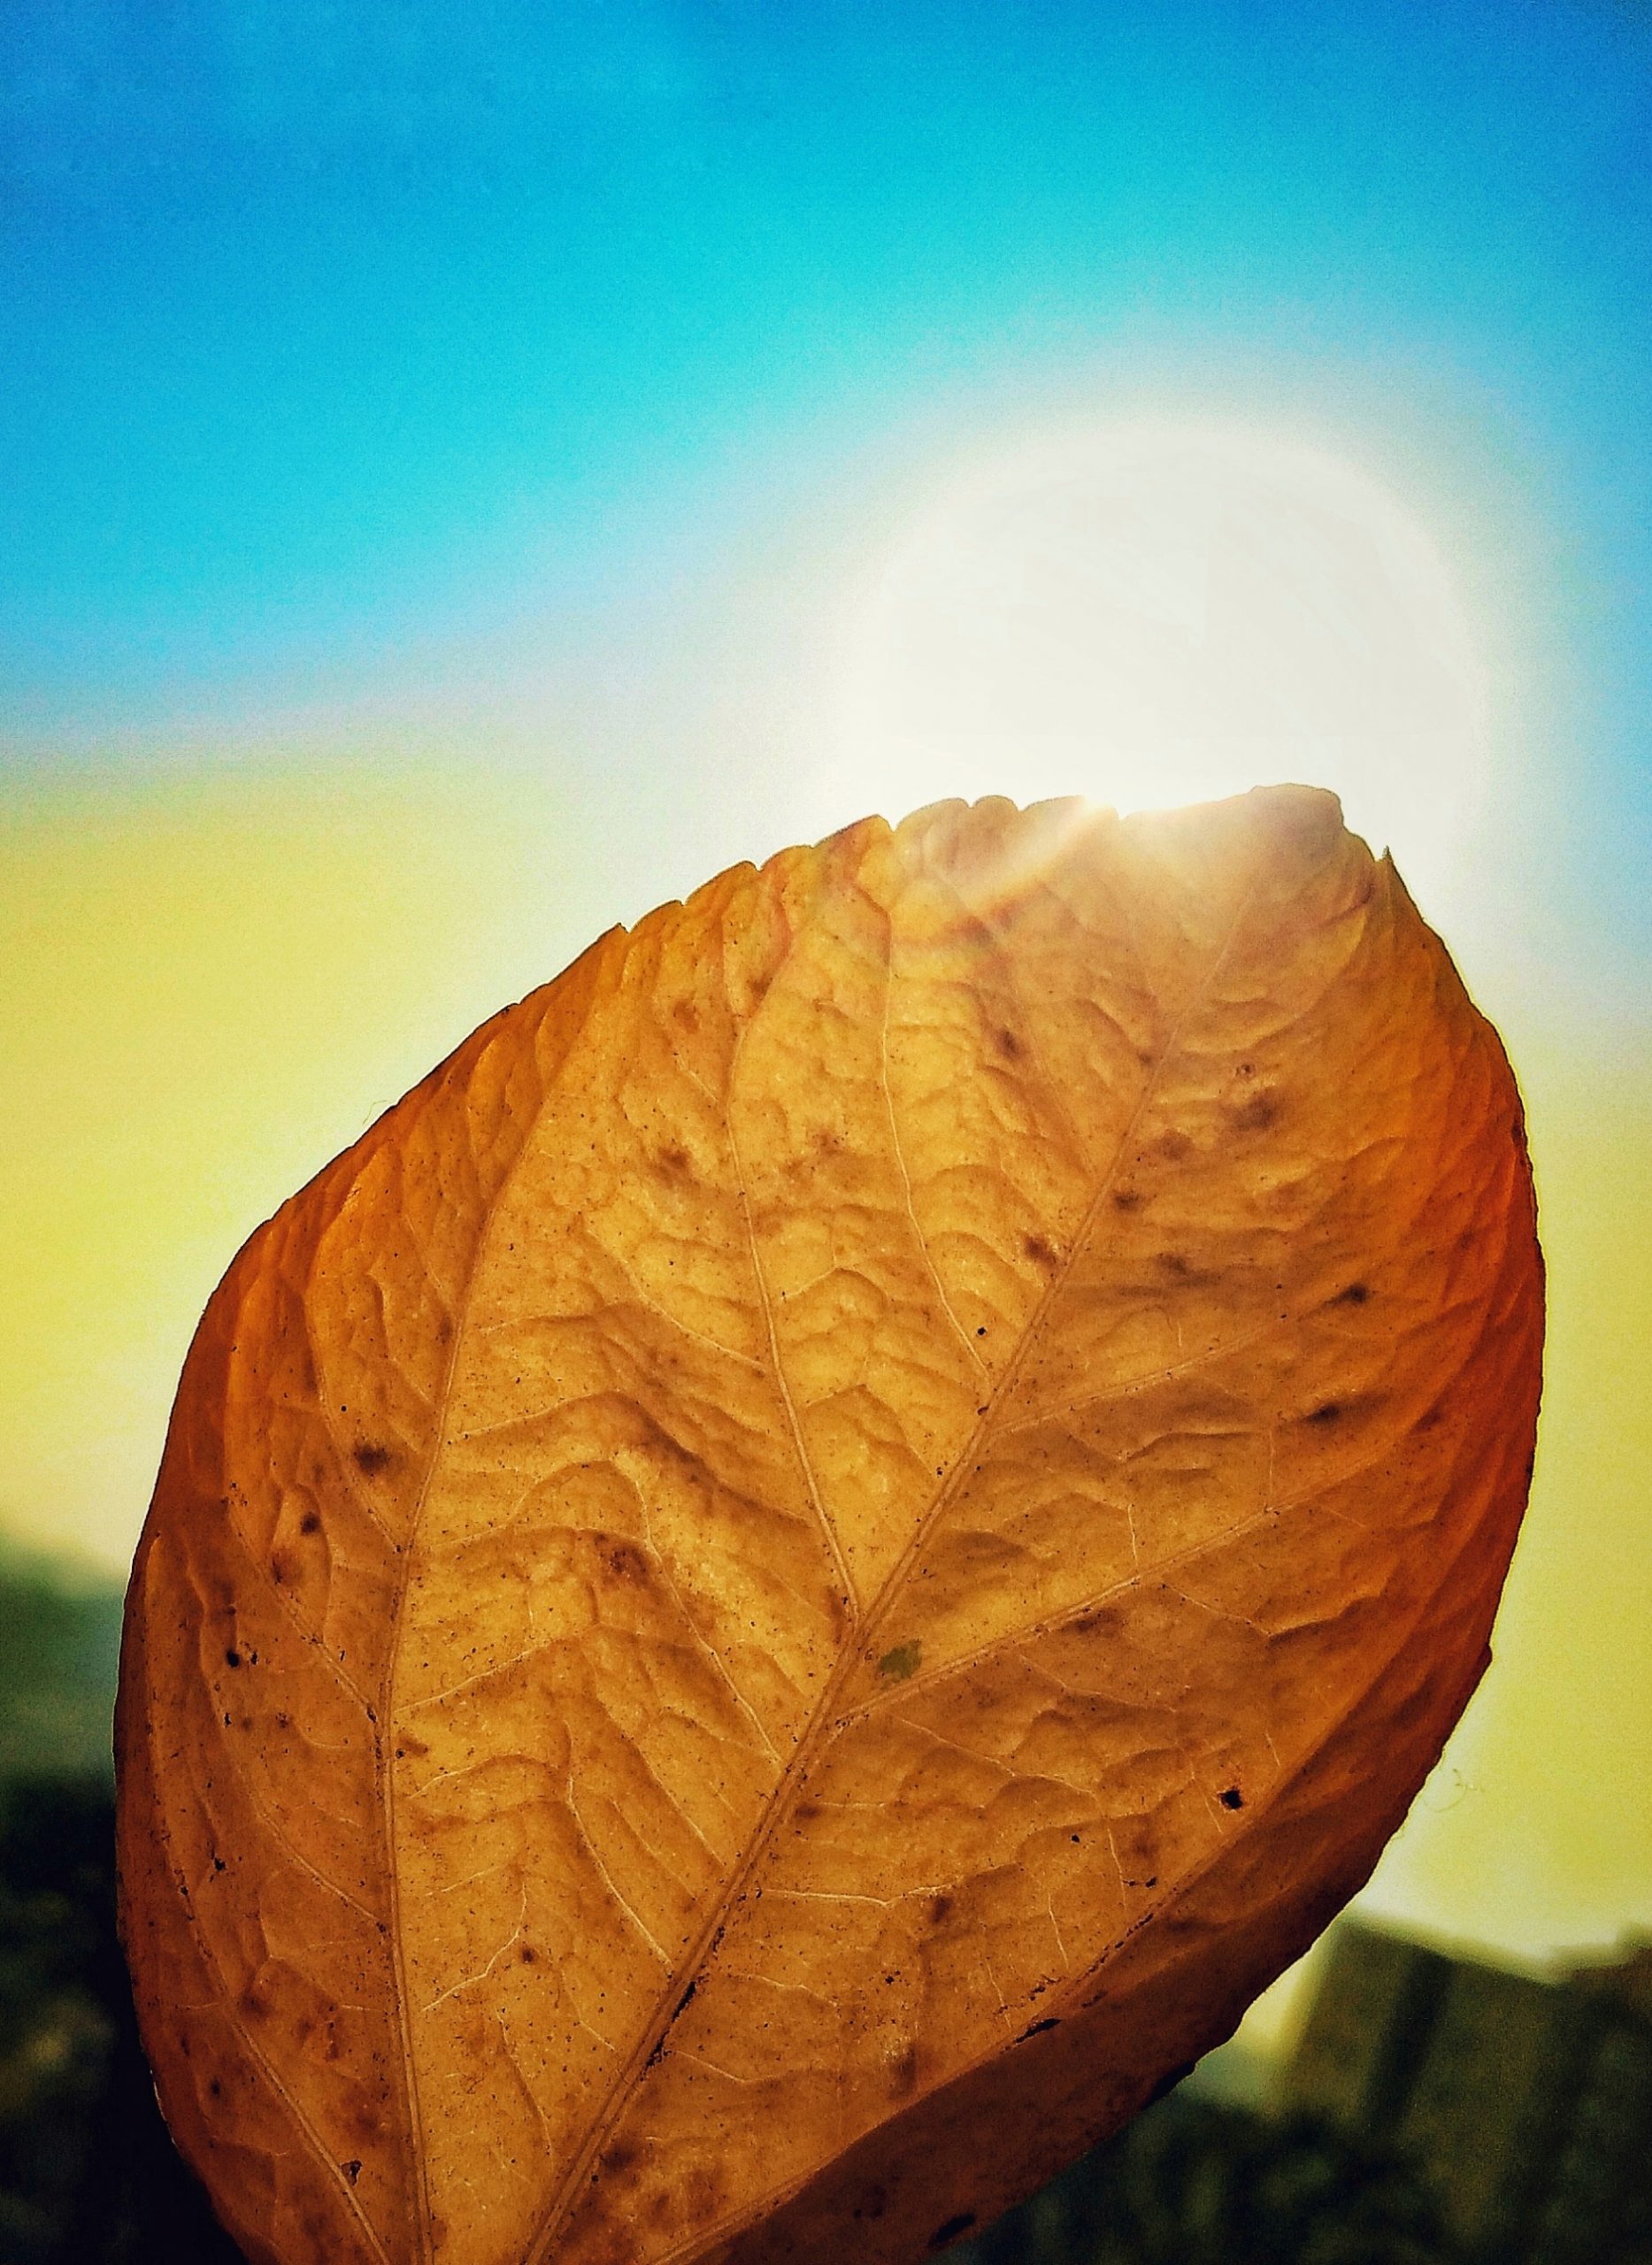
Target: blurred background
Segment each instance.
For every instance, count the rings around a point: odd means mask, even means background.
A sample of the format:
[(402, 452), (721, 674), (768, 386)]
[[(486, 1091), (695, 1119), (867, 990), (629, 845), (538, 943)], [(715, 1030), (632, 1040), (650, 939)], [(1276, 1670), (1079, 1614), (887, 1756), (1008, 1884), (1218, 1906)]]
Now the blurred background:
[(208, 2254), (214, 2236), (152, 2122), (109, 1929), (108, 1737), (121, 1591), (194, 1319), (243, 1237), (493, 1009), (552, 975), (594, 935), (742, 858), (949, 794), (1073, 795), (1140, 808), (1295, 777), (1337, 787), (1354, 825), (1393, 854), (1508, 1044), (1525, 1091), (1552, 1294), (1548, 1383), (1535, 1487), (1485, 1685), (1350, 1921), (1118, 2148), (980, 2246), (984, 2257), (1647, 2256), (1630, 2158), (1652, 2135), (1640, 1945), (1652, 1930), (1651, 1086), (1647, 1001), (1652, 956), (1652, 13), (1637, 0), (1002, 0), (758, 6), (750, 0), (6, 0), (0, 50), (0, 2262)]

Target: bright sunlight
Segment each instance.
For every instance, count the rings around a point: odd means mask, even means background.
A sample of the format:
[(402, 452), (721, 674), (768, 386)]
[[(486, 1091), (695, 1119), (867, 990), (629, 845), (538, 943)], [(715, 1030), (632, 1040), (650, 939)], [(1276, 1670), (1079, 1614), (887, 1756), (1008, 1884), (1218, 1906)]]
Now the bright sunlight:
[(1349, 822), (1415, 879), (1441, 878), (1486, 787), (1486, 678), (1464, 610), (1433, 540), (1393, 494), (1349, 463), (1241, 427), (1135, 423), (1059, 434), (966, 468), (920, 505), (853, 588), (841, 628), (831, 758), (820, 780), (823, 824), (880, 808), (890, 817), (942, 795), (1005, 793), (1020, 802), (1072, 793), (1125, 810), (1192, 802), (1289, 779), (1328, 786), (1341, 794)]

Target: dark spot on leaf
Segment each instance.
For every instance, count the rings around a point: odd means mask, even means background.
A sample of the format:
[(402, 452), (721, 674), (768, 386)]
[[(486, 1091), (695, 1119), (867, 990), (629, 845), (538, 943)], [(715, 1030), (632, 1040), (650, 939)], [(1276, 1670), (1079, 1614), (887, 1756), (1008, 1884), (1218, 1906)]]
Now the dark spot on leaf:
[(213, 1868), (215, 1873), (221, 1873), (226, 1870), (227, 1867), (226, 1862), (215, 1854), (212, 1858)]
[(357, 2181), (362, 2166), (360, 2159), (350, 2159), (342, 2164), (342, 2169), (350, 2184), (354, 2186)]
[(932, 1923), (940, 1924), (949, 1916), (953, 1908), (953, 1897), (945, 1892), (939, 1892), (932, 1896), (929, 1907), (929, 1916)]
[(1160, 1137), (1156, 1145), (1159, 1155), (1172, 1162), (1181, 1161), (1190, 1151), (1194, 1144), (1189, 1136), (1179, 1128), (1172, 1127), (1166, 1130)]
[(1336, 1422), (1343, 1412), (1341, 1404), (1335, 1401), (1326, 1401), (1310, 1411), (1306, 1420), (1316, 1424), (1327, 1424)]
[(233, 1670), (239, 1669), (242, 1664), (242, 1656), (239, 1651), (232, 1647), (226, 1650), (225, 1657), (227, 1665)]
[(1238, 1787), (1229, 1787), (1222, 1792), (1219, 1798), (1223, 1805), (1230, 1810), (1237, 1810), (1243, 1807), (1243, 1798)]
[(321, 1523), (319, 1514), (312, 1509), (304, 1513), (300, 1524), (300, 1532), (305, 1535), (311, 1535), (319, 1531)]
[(928, 2246), (932, 2251), (944, 2247), (976, 2223), (976, 2214), (972, 2212), (963, 2212), (948, 2218), (935, 2230), (930, 2238)]
[(616, 2173), (622, 2172), (632, 2166), (637, 2159), (637, 2150), (635, 2146), (623, 2141), (617, 2141), (604, 2152), (602, 2160), (603, 2169)]
[(222, 2087), (220, 2080), (215, 2077), (209, 2080), (208, 2089), (211, 2097), (219, 2099), (222, 2095)]
[(649, 1578), (648, 1562), (643, 1551), (632, 1542), (620, 1537), (603, 1535), (596, 1540), (596, 1553), (600, 1562), (611, 1578), (636, 1586), (647, 1586)]
[(1038, 1236), (1028, 1236), (1024, 1239), (1024, 1254), (1041, 1267), (1053, 1267), (1057, 1263), (1057, 1255), (1044, 1238)]
[(1007, 1058), (1014, 1059), (1019, 1056), (1022, 1050), (1020, 1041), (1013, 1032), (1007, 1028), (1001, 1028), (997, 1034), (997, 1043), (1000, 1052)]
[(880, 1674), (887, 1679), (896, 1681), (908, 1679), (916, 1672), (921, 1662), (922, 1650), (920, 1639), (911, 1639), (895, 1646), (880, 1657), (877, 1664)]
[(689, 2171), (683, 2185), (683, 2199), (691, 2222), (703, 2224), (718, 2215), (722, 2196), (718, 2175), (708, 2168), (697, 2167)]
[(661, 1169), (671, 1176), (679, 1178), (691, 1170), (691, 1160), (688, 1151), (680, 1142), (673, 1142), (659, 1153), (658, 1161)]
[(1110, 1200), (1115, 1209), (1123, 1212), (1133, 1211), (1141, 1207), (1143, 1199), (1139, 1191), (1132, 1187), (1118, 1187), (1113, 1191)]
[(697, 1977), (692, 1979), (678, 2001), (673, 2016), (673, 2020), (681, 2015), (692, 2000), (697, 1989)]
[(271, 1578), (279, 1586), (289, 1577), (290, 1564), (281, 1552), (272, 1552), (270, 1562)]
[(985, 1337), (987, 1332), (985, 1325), (981, 1325), (977, 1328), (976, 1333), (978, 1337)]
[(1162, 1271), (1178, 1279), (1190, 1279), (1195, 1271), (1189, 1261), (1182, 1253), (1173, 1251), (1157, 1253), (1156, 1263)]
[(1363, 1282), (1355, 1282), (1347, 1286), (1332, 1302), (1338, 1304), (1362, 1305), (1367, 1301), (1371, 1294), (1368, 1286)]
[(1276, 1123), (1282, 1113), (1281, 1105), (1272, 1090), (1263, 1089), (1256, 1092), (1233, 1112), (1233, 1120), (1237, 1129), (1245, 1132), (1264, 1131)]
[(1022, 2032), (1016, 2041), (1022, 2042), (1038, 2034), (1055, 2029), (1060, 2025), (1059, 2017), (1049, 2016), (1033, 2023)]
[(391, 1450), (381, 1446), (365, 1442), (357, 1446), (352, 1451), (353, 1459), (364, 1475), (370, 1477), (375, 1476), (388, 1466), (393, 1459)]
[(523, 1945), (519, 1955), (519, 1963), (531, 1964), (536, 1962), (537, 1954), (531, 1945)]

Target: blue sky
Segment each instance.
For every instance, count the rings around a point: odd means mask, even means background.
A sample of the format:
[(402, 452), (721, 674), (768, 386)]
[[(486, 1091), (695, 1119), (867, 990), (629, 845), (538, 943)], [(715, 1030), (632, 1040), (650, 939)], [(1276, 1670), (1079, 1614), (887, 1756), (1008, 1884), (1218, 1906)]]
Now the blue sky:
[(467, 603), (534, 514), (568, 588), (588, 593), (693, 517), (717, 539), (731, 515), (884, 433), (1083, 386), (1100, 365), (1133, 365), (1176, 387), (1364, 394), (1442, 445), (1475, 447), (1532, 485), (1583, 614), (1602, 729), (1627, 735), (1645, 705), (1652, 433), (1652, 19), (1601, 0), (1464, 4), (964, 6), (400, 5), (12, 0), (4, 33), (5, 544), (1, 699), (45, 739), (88, 714), (145, 713), (190, 683), (374, 645), (388, 618), (420, 627)]
[(1652, 943), (1639, 875), (1652, 840), (1643, 720), (1652, 704), (1652, 14), (1608, 0), (1216, 5), (1185, 0), (1074, 6), (622, 4), (342, 7), (304, 0), (12, 0), (1, 35), (0, 707), (14, 764), (292, 700), (294, 686), (383, 687), (429, 650), (520, 635), (526, 620), (642, 619), (722, 571), (742, 543), (947, 438), (1116, 388), (1363, 434), (1381, 459), (1459, 488), (1480, 555), (1518, 552), (1562, 654), (1548, 674), (1586, 803), (1569, 821), (1575, 898), (1639, 945)]

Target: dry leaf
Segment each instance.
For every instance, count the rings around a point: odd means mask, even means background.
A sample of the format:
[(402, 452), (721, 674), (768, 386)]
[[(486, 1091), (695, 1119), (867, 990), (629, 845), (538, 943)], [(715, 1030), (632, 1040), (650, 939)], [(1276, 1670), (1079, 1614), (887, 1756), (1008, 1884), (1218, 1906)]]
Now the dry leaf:
[(1518, 1095), (1500, 1048), (1391, 869), (1342, 831), (1330, 795), (1279, 788), (1199, 810), (1123, 822), (1073, 804), (945, 806), (738, 870), (596, 945), (558, 980), (488, 1024), (248, 1243), (210, 1305), (189, 1357), (131, 1589), (119, 1726), (123, 1921), (156, 2077), (173, 2130), (250, 2254), (288, 2265), (614, 2265), (915, 2258), (990, 2218), (1214, 2041), (1368, 1873), (1476, 1681), (1528, 1480), (1540, 1370), (1541, 1274)]

